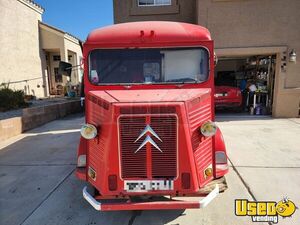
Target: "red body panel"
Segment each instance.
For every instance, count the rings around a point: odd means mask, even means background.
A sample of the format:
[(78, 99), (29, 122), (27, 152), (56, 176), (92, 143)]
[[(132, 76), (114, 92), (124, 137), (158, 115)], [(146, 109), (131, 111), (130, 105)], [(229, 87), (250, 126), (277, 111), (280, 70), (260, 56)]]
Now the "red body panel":
[(104, 204), (101, 209), (101, 211), (106, 211), (119, 210), (117, 211), (126, 210), (162, 210), (160, 209), (169, 210), (174, 210), (191, 208), (192, 209), (197, 209), (202, 208), (202, 207), (199, 201), (176, 201), (172, 200), (174, 201), (164, 201), (146, 202), (134, 203), (130, 202), (124, 203), (120, 203)]
[(218, 107), (238, 107), (242, 105), (242, 95), (240, 89), (235, 87), (225, 86), (216, 86), (215, 89), (215, 106)]
[[(119, 134), (118, 122), (120, 116), (135, 116), (143, 113), (136, 114), (133, 109), (137, 107), (143, 109), (147, 109), (146, 115), (157, 116), (172, 115), (176, 115), (178, 119), (178, 154), (177, 159), (181, 163), (178, 163), (177, 180), (174, 184), (175, 188), (172, 192), (160, 192), (160, 194), (170, 194), (174, 195), (178, 192), (181, 192), (181, 180), (179, 171), (190, 173), (192, 182), (189, 190), (185, 190), (184, 193), (190, 193), (196, 191), (210, 181), (213, 177), (204, 178), (202, 171), (212, 163), (212, 154), (213, 138), (205, 138), (199, 131), (199, 127), (204, 122), (208, 120), (212, 120), (211, 105), (211, 93), (210, 89), (183, 89), (179, 90), (169, 89), (164, 90), (156, 89), (155, 90), (119, 91), (90, 91), (86, 100), (86, 111), (89, 112), (86, 116), (87, 123), (92, 124), (99, 128), (99, 137), (94, 140), (88, 140), (87, 145), (88, 152), (87, 163), (96, 171), (102, 171), (97, 176), (96, 182), (89, 177), (89, 182), (99, 189), (103, 195), (125, 195), (129, 193), (124, 192), (124, 182), (121, 177), (120, 142), (117, 138)], [(118, 189), (112, 192), (108, 190), (107, 176), (116, 175), (121, 179), (118, 179)], [(161, 109), (164, 107), (174, 107), (175, 111), (164, 113), (161, 110), (156, 113), (150, 110), (154, 108)], [(138, 137), (140, 130), (132, 134), (134, 139)], [(109, 146), (109, 150), (105, 150), (105, 146)], [(136, 177), (136, 179), (144, 180), (142, 178)], [(130, 109), (122, 114), (125, 109)], [(146, 127), (146, 122), (141, 126)], [(104, 108), (100, 105), (108, 105)], [(131, 157), (135, 156), (132, 151)], [(151, 195), (151, 192), (146, 193)], [(148, 177), (147, 179), (153, 179)]]
[(215, 163), (215, 178), (218, 178), (223, 176), (228, 173), (229, 169), (228, 167), (227, 156), (226, 148), (223, 136), (220, 129), (218, 127), (215, 137), (215, 147), (214, 151), (217, 152), (221, 152), (225, 155), (226, 159), (226, 162), (219, 164)]
[(193, 43), (197, 43), (207, 41), (211, 41), (210, 33), (206, 28), (196, 25), (185, 23), (178, 23), (163, 21), (154, 21), (150, 22), (144, 22), (124, 23), (97, 29), (91, 32), (86, 40), (85, 45), (110, 46), (117, 48), (131, 47), (142, 46), (153, 47), (157, 46), (161, 47), (170, 46), (182, 46)]
[[(86, 168), (77, 169), (77, 177), (88, 181), (100, 192), (101, 198), (121, 198), (140, 195), (201, 196), (197, 191), (221, 174), (224, 175), (227, 171), (220, 173), (216, 167), (215, 158), (215, 144), (219, 145), (218, 150), (226, 153), (225, 147), (220, 144), (223, 140), (220, 133), (212, 137), (204, 137), (198, 129), (205, 122), (214, 120), (214, 71), (213, 42), (207, 29), (196, 25), (171, 22), (135, 22), (116, 25), (91, 32), (84, 45), (84, 76), (86, 103), (86, 122), (97, 126), (98, 136), (91, 140), (81, 140), (78, 155), (87, 155)], [(90, 51), (94, 49), (115, 48), (153, 48), (156, 47), (162, 48), (173, 47), (205, 47), (209, 52), (210, 56), (209, 60), (210, 68), (208, 81), (202, 83), (178, 84), (144, 84), (127, 86), (123, 85), (94, 85), (88, 81), (88, 59)], [(144, 192), (129, 192), (124, 189), (125, 181), (136, 180), (165, 180), (167, 175), (174, 183), (174, 188), (170, 190), (156, 190)], [(157, 145), (157, 149), (148, 143), (135, 153), (142, 142), (138, 137), (146, 125), (150, 125), (161, 139), (152, 136)], [(176, 203), (170, 204), (156, 203), (151, 207), (164, 208), (178, 208), (198, 207), (200, 202), (190, 203)], [(127, 209), (141, 209), (134, 204), (120, 205), (115, 205), (114, 210), (121, 210), (123, 205)], [(96, 179), (92, 179), (87, 173), (90, 166), (96, 173)], [(208, 176), (203, 172), (208, 168), (212, 168), (214, 173)], [(116, 180), (116, 185), (111, 185), (112, 180)], [(159, 178), (159, 170), (163, 176)], [(143, 205), (143, 209), (148, 207)], [(162, 151), (162, 155), (158, 150)]]

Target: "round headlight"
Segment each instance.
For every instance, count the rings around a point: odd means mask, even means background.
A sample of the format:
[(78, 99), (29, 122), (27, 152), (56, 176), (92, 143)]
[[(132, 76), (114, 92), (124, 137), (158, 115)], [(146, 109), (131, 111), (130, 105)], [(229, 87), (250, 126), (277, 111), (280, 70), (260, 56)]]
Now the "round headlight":
[(215, 135), (217, 130), (217, 127), (215, 123), (210, 121), (208, 121), (203, 124), (202, 125), (200, 129), (202, 134), (207, 137), (209, 137)]
[(83, 138), (88, 139), (92, 139), (96, 137), (97, 135), (97, 129), (94, 125), (88, 124), (84, 124), (81, 129), (80, 131)]

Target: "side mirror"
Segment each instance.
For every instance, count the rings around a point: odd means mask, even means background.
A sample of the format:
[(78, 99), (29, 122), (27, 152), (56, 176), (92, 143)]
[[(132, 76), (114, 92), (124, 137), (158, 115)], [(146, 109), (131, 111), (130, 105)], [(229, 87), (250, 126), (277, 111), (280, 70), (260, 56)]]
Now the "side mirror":
[(65, 62), (61, 61), (59, 62), (59, 66), (58, 73), (64, 75), (65, 75), (69, 77), (71, 77), (72, 69), (73, 65), (72, 67), (72, 64)]

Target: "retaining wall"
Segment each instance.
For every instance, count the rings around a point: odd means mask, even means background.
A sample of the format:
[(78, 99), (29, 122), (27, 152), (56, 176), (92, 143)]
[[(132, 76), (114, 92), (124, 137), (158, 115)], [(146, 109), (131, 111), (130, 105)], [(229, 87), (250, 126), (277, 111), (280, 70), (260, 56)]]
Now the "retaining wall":
[(42, 125), (46, 123), (66, 116), (70, 114), (81, 112), (82, 110), (80, 103), (80, 100), (68, 100), (70, 101), (50, 105), (35, 107), (23, 109), (22, 116), (18, 117), (9, 118), (9, 119), (0, 120), (0, 141), (3, 141), (7, 139), (20, 134), (25, 131), (29, 130)]

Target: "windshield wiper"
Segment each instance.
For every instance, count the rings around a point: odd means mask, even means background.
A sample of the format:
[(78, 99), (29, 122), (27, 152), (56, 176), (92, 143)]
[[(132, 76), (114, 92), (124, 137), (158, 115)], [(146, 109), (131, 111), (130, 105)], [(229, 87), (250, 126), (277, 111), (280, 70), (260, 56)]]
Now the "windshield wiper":
[(172, 83), (170, 82), (179, 83), (198, 83), (199, 81), (195, 79), (188, 77), (184, 78), (174, 79), (169, 80), (165, 81), (168, 82)]

